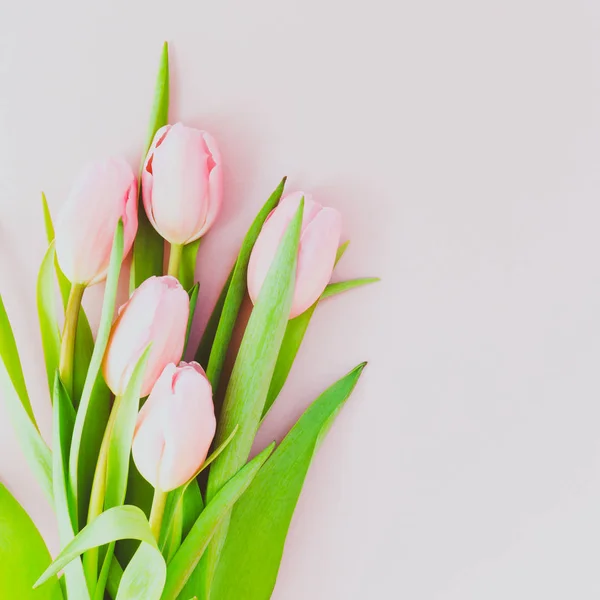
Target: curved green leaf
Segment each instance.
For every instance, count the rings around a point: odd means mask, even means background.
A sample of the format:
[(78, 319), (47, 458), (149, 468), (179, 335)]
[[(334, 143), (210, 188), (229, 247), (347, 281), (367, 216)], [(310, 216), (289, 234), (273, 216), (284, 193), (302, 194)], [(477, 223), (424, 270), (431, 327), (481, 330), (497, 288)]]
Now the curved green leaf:
[(211, 590), (210, 600), (266, 600), (270, 598), (276, 579), (290, 522), (308, 470), (315, 452), (334, 419), (356, 385), (364, 367), (364, 362), (328, 389), (310, 406), (284, 439), (235, 506), (231, 517), (228, 536), (220, 559)]
[[(54, 505), (57, 518), (61, 544), (65, 545), (73, 539), (77, 531), (77, 510), (73, 499), (68, 491), (66, 474), (68, 466), (68, 458), (75, 416), (75, 412), (71, 401), (61, 381), (57, 370), (55, 372), (53, 398), (53, 479)], [(65, 578), (68, 597), (84, 600), (89, 600), (90, 597), (86, 582), (81, 559), (79, 557), (65, 567)]]
[(55, 254), (54, 243), (51, 243), (42, 261), (38, 275), (36, 291), (38, 315), (49, 390), (53, 390), (55, 374), (59, 364), (61, 337), (59, 326), (57, 320), (57, 313), (55, 299)]
[(195, 272), (199, 248), (202, 238), (200, 238), (186, 245), (183, 247), (179, 273), (179, 279), (182, 286), (185, 290), (189, 290), (195, 285)]
[(206, 506), (198, 518), (167, 568), (167, 579), (161, 600), (175, 600), (182, 591), (186, 582), (192, 574), (212, 537), (223, 519), (228, 515), (235, 503), (245, 491), (273, 451), (275, 444), (273, 443), (242, 468), (238, 473), (227, 482)]
[[(100, 370), (111, 328), (115, 307), (119, 276), (123, 257), (123, 222), (119, 221), (114, 238), (111, 254), (98, 333), (83, 392), (79, 405), (75, 421), (69, 459), (69, 482), (71, 491), (81, 514), (80, 494), (85, 497), (89, 496), (99, 448), (106, 424), (108, 410), (106, 388)], [(80, 486), (78, 477), (81, 472), (82, 481)]]
[[(210, 470), (207, 487), (207, 501), (211, 500), (219, 489), (235, 474), (248, 458), (259, 424), (291, 309), (295, 283), (297, 259), (304, 204), (302, 200), (281, 241), (247, 325), (233, 369), (225, 397), (216, 439), (217, 444), (221, 443), (231, 432), (236, 425), (240, 426), (238, 433), (231, 443), (215, 461)], [(226, 518), (210, 545), (203, 563), (206, 585), (210, 584), (222, 545), (227, 533), (227, 520)]]
[(40, 534), (25, 511), (3, 485), (0, 483), (0, 598), (8, 600), (64, 600), (60, 585), (56, 577), (51, 578), (45, 585), (35, 590), (31, 588), (42, 570), (47, 567), (51, 560), (50, 555)]
[(52, 460), (51, 451), (43, 439), (37, 427), (27, 392), (14, 336), (4, 305), (0, 296), (0, 386), (7, 410), (18, 439), (27, 461), (47, 497), (52, 501)]
[[(256, 217), (244, 239), (230, 279), (226, 285), (226, 290), (222, 310), (218, 319), (218, 324), (210, 348), (210, 353), (206, 370), (207, 376), (213, 387), (214, 392), (217, 392), (227, 352), (241, 305), (246, 293), (247, 285), (247, 270), (252, 249), (265, 221), (271, 212), (277, 205), (282, 195), (286, 181), (284, 177)], [(206, 332), (196, 355), (199, 364), (207, 364), (203, 361), (207, 351), (207, 344), (212, 341)], [(211, 333), (211, 327), (207, 327), (207, 333)]]
[[(164, 240), (154, 229), (147, 217), (141, 199), (141, 177), (138, 189), (138, 195), (140, 199), (138, 209), (138, 229), (133, 249), (133, 258), (131, 266), (131, 290), (135, 289), (144, 281), (154, 275), (163, 275)], [(155, 87), (154, 98), (150, 119), (147, 138), (143, 153), (140, 171), (143, 167), (146, 156), (156, 132), (162, 127), (168, 123), (169, 95), (169, 70), (168, 45), (165, 41), (161, 55), (160, 64)]]
[[(144, 565), (131, 562), (121, 578), (117, 600), (158, 600), (164, 584), (166, 572), (166, 565), (153, 536), (147, 518), (139, 508), (132, 506), (118, 506), (103, 513), (88, 525), (63, 549), (55, 560), (36, 582), (36, 588), (55, 575), (73, 560), (88, 550), (124, 539), (135, 539), (141, 541), (146, 548), (143, 555)], [(145, 580), (138, 577), (140, 570), (144, 572)]]

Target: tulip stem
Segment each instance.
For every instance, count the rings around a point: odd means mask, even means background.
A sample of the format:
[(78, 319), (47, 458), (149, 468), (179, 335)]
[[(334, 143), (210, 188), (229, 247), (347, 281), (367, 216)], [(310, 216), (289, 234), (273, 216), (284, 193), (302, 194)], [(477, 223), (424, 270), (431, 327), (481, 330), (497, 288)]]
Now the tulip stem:
[(74, 404), (76, 404), (76, 400), (73, 396), (73, 378), (75, 345), (77, 326), (82, 300), (85, 289), (85, 284), (78, 283), (74, 283), (71, 287), (65, 313), (65, 318), (61, 344), (59, 363), (59, 372), (61, 380)]
[(170, 252), (168, 268), (168, 274), (178, 279), (179, 279), (180, 265), (182, 257), (184, 245), (182, 244), (171, 244), (170, 248)]
[(158, 543), (159, 541), (163, 517), (167, 501), (168, 493), (156, 488), (154, 493), (149, 522), (150, 524), (151, 530)]
[[(108, 454), (110, 446), (110, 442), (117, 414), (120, 401), (120, 397), (116, 396), (107, 424), (102, 441), (94, 474), (89, 505), (87, 523), (90, 523), (103, 512), (105, 499), (107, 475)], [(88, 587), (92, 593), (97, 583), (98, 565), (98, 548), (93, 548), (84, 554), (83, 560), (85, 576), (88, 583)]]

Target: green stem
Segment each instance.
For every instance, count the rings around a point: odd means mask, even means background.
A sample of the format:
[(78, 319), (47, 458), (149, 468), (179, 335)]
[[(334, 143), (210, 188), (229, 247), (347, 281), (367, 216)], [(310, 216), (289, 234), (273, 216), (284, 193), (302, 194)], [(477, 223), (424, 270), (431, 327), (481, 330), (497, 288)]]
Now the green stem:
[(151, 530), (157, 542), (159, 541), (162, 522), (166, 504), (168, 493), (156, 488), (154, 493), (149, 522), (150, 524)]
[(168, 274), (178, 279), (179, 279), (180, 268), (181, 260), (183, 252), (184, 244), (171, 244), (170, 248), (170, 252), (168, 268)]
[[(87, 522), (89, 524), (98, 516), (103, 512), (105, 499), (108, 456), (111, 438), (118, 411), (118, 407), (121, 399), (118, 395), (115, 399), (104, 434), (98, 457), (92, 485)], [(83, 561), (85, 575), (89, 590), (93, 594), (97, 582), (98, 568), (98, 548), (93, 548), (84, 554)]]
[(78, 283), (74, 283), (71, 287), (66, 309), (64, 327), (62, 337), (59, 364), (59, 371), (62, 382), (75, 405), (76, 404), (73, 398), (73, 380), (74, 358), (75, 343), (78, 319), (83, 295), (85, 290), (85, 284)]

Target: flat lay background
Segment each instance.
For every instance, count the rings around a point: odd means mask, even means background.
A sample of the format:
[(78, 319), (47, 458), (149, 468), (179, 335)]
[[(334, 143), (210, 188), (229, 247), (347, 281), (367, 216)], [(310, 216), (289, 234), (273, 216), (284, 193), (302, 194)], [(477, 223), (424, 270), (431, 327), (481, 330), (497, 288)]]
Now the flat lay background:
[[(290, 380), (260, 435), (260, 444), (281, 437), (315, 395), (364, 359), (370, 361), (364, 377), (317, 455), (293, 520), (274, 600), (416, 600), (597, 599), (600, 589), (600, 4), (593, 0), (454, 0), (345, 2), (341, 0), (159, 1), (0, 0), (0, 289), (14, 326), (35, 408), (49, 437), (50, 411), (35, 314), (35, 278), (45, 247), (39, 191), (44, 190), (56, 215), (78, 170), (90, 159), (119, 153), (138, 166), (162, 40), (171, 42), (173, 119), (210, 130), (218, 139), (225, 164), (226, 199), (223, 214), (201, 248), (197, 275), (202, 285), (194, 340), (198, 339), (242, 237), (255, 213), (282, 176), (289, 175), (288, 190), (302, 189), (344, 213), (344, 236), (353, 242), (335, 277), (380, 275), (383, 282), (325, 302), (315, 316)], [(29, 473), (0, 401), (0, 477), (32, 515), (54, 552), (58, 547), (52, 511)], [(84, 300), (95, 323), (103, 289), (99, 285)]]

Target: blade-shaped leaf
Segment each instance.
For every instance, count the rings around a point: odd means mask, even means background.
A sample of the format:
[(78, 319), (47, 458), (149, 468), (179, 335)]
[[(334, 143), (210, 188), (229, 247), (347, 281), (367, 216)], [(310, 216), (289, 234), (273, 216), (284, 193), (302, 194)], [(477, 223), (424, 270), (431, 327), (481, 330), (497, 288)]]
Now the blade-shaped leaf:
[[(36, 586), (40, 585), (55, 575), (73, 560), (88, 550), (123, 539), (138, 539), (148, 548), (144, 552), (144, 565), (137, 564), (131, 569), (132, 562), (122, 575), (117, 598), (121, 600), (159, 600), (165, 579), (166, 565), (153, 536), (147, 518), (139, 508), (132, 506), (120, 506), (105, 511), (87, 526), (68, 544), (62, 550), (55, 560), (37, 581)], [(140, 569), (148, 580), (138, 576)]]
[(288, 377), (317, 305), (324, 299), (364, 285), (377, 282), (379, 278), (364, 278), (329, 284), (326, 288), (318, 301), (306, 311), (297, 317), (289, 321), (287, 326), (268, 394), (263, 413), (264, 417), (279, 395)]
[[(227, 290), (211, 350), (206, 370), (207, 376), (213, 387), (213, 392), (217, 392), (224, 363), (240, 308), (246, 293), (247, 285), (247, 270), (252, 249), (267, 217), (277, 205), (282, 195), (286, 180), (285, 176), (257, 215), (243, 241)], [(203, 340), (197, 354), (200, 363), (206, 351)]]
[[(211, 500), (219, 489), (233, 476), (246, 461), (258, 428), (274, 369), (289, 317), (295, 285), (297, 258), (304, 204), (302, 199), (297, 212), (286, 230), (266, 277), (245, 331), (225, 396), (221, 418), (216, 437), (217, 444), (225, 439), (238, 423), (240, 428), (232, 442), (216, 460), (210, 470), (207, 487), (207, 501)], [(227, 533), (227, 517), (214, 538), (203, 561), (206, 586), (210, 584), (222, 545)]]
[[(59, 288), (63, 302), (63, 306), (66, 308), (70, 291), (71, 283), (62, 271), (55, 254), (54, 261)], [(55, 238), (55, 232), (53, 223), (46, 196), (42, 192), (42, 203), (47, 242), (49, 245), (53, 243)]]
[(8, 600), (64, 600), (61, 588), (57, 578), (53, 577), (43, 586), (36, 591), (31, 588), (39, 575), (50, 563), (51, 557), (40, 534), (26, 512), (0, 482), (0, 598)]
[(59, 326), (57, 320), (57, 312), (55, 300), (55, 252), (53, 242), (48, 249), (41, 264), (38, 276), (36, 290), (38, 315), (49, 390), (53, 389), (56, 370), (59, 365), (61, 338)]
[(167, 569), (167, 579), (161, 600), (175, 600), (183, 589), (186, 582), (192, 574), (211, 538), (214, 534), (220, 522), (224, 519), (236, 502), (248, 487), (270, 455), (275, 447), (273, 443), (242, 468), (238, 473), (227, 482), (206, 506), (192, 527)]
[(310, 406), (284, 439), (233, 509), (227, 538), (218, 566), (210, 596), (211, 600), (267, 600), (271, 595), (277, 575), (290, 522), (308, 470), (316, 449), (337, 414), (353, 390), (365, 365), (361, 364), (327, 390)]
[(188, 345), (190, 335), (196, 308), (198, 298), (199, 288), (199, 282), (193, 285), (189, 294), (190, 298), (189, 309), (189, 314), (186, 335), (184, 350), (184, 356)]
[[(108, 412), (106, 385), (103, 380), (100, 369), (110, 333), (116, 300), (119, 276), (123, 255), (124, 242), (123, 237), (123, 223), (119, 221), (114, 238), (111, 254), (98, 333), (83, 392), (79, 405), (74, 426), (69, 462), (69, 478), (70, 490), (77, 503), (80, 513), (82, 513), (79, 495), (88, 498), (101, 440), (106, 426), (106, 416)], [(82, 476), (81, 486), (79, 482), (80, 472)]]
[[(57, 518), (61, 544), (65, 545), (73, 539), (77, 530), (77, 512), (74, 500), (68, 492), (66, 475), (68, 466), (69, 450), (75, 418), (75, 412), (71, 401), (56, 370), (54, 379), (53, 408), (53, 477), (54, 505)], [(89, 600), (90, 597), (86, 582), (81, 559), (78, 558), (65, 567), (65, 575), (67, 594), (69, 598), (79, 598), (83, 600)]]
[[(131, 286), (132, 290), (136, 288), (144, 281), (154, 275), (162, 275), (163, 267), (164, 241), (154, 229), (147, 217), (141, 199), (141, 176), (138, 191), (139, 200), (138, 213), (138, 229), (133, 250), (133, 258), (131, 268)], [(142, 158), (142, 169), (147, 154), (155, 134), (159, 129), (168, 123), (169, 95), (169, 70), (168, 45), (165, 41), (163, 46), (155, 88), (153, 104), (150, 119), (147, 138)]]
[(15, 340), (9, 320), (0, 296), (0, 387), (7, 411), (26, 459), (47, 497), (52, 501), (52, 460), (51, 451), (41, 436), (34, 418), (26, 388)]

